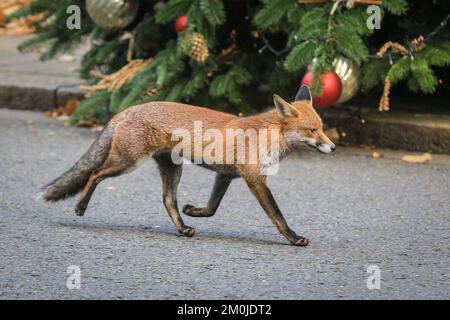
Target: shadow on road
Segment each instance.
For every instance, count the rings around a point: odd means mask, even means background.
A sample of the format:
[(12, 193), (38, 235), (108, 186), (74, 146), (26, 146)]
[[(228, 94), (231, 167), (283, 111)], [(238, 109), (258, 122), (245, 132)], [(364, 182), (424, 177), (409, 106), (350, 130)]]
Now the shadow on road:
[[(175, 232), (173, 228), (165, 227), (143, 227), (132, 225), (125, 225), (107, 224), (103, 223), (101, 224), (85, 223), (81, 224), (77, 223), (56, 222), (51, 224), (54, 226), (93, 232), (98, 233), (111, 233), (125, 235), (159, 239), (161, 235), (166, 235), (172, 238), (176, 237), (185, 239), (188, 242), (190, 239), (183, 236)], [(204, 241), (213, 240), (220, 242), (220, 244), (234, 244), (238, 243), (250, 245), (284, 245), (291, 246), (287, 243), (256, 239), (240, 235), (239, 236), (235, 235), (219, 233), (208, 230), (202, 229), (202, 234), (196, 234), (194, 239)]]

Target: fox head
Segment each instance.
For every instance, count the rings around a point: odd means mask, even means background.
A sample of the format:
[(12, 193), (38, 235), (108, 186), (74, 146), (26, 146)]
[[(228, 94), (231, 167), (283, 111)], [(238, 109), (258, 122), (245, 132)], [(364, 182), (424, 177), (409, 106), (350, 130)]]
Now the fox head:
[(319, 116), (313, 108), (311, 93), (308, 86), (302, 85), (297, 94), (296, 93), (295, 101), (290, 104), (277, 95), (274, 95), (274, 103), (281, 121), (283, 130), (283, 134), (286, 140), (287, 145), (291, 147), (296, 147), (302, 143), (305, 143), (310, 146), (315, 148), (324, 153), (330, 153), (335, 151), (336, 147), (334, 143), (327, 137), (323, 131), (323, 125)]

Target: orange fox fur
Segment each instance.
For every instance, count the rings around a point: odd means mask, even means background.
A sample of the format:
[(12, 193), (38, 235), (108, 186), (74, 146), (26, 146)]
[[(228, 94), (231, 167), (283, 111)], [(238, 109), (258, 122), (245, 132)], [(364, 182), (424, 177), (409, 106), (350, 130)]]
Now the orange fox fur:
[[(48, 201), (56, 201), (73, 195), (81, 191), (81, 196), (75, 210), (78, 216), (82, 216), (97, 185), (104, 179), (132, 171), (141, 161), (150, 156), (157, 162), (163, 182), (163, 202), (178, 232), (190, 237), (196, 232), (193, 228), (185, 225), (179, 213), (177, 201), (177, 189), (182, 171), (182, 164), (177, 164), (172, 161), (171, 153), (179, 141), (173, 138), (173, 132), (181, 128), (194, 134), (194, 121), (201, 121), (203, 130), (215, 129), (225, 134), (226, 129), (256, 129), (276, 129), (279, 133), (279, 143), (269, 148), (268, 153), (280, 158), (305, 143), (327, 153), (334, 151), (335, 146), (324, 133), (321, 120), (312, 106), (311, 94), (306, 86), (302, 86), (292, 104), (275, 95), (274, 100), (276, 109), (250, 117), (240, 117), (200, 107), (171, 102), (153, 102), (131, 107), (113, 117), (87, 152), (70, 170), (43, 188), (43, 198)], [(199, 164), (217, 172), (216, 180), (207, 207), (197, 208), (191, 205), (185, 205), (182, 210), (184, 214), (195, 217), (208, 217), (214, 215), (229, 185), (234, 178), (242, 177), (269, 217), (283, 235), (294, 245), (305, 246), (310, 242), (306, 238), (299, 236), (289, 228), (267, 186), (267, 176), (261, 173), (261, 158), (255, 163), (243, 162)], [(239, 146), (233, 146), (232, 154), (236, 156)], [(201, 140), (201, 151), (207, 146), (205, 140)], [(246, 138), (244, 146), (249, 147), (252, 141)], [(193, 152), (196, 147), (193, 139), (190, 145)]]

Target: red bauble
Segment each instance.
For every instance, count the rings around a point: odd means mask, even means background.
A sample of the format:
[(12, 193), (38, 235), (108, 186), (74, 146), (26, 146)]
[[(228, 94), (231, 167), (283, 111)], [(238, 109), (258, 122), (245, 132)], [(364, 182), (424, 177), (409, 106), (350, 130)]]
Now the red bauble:
[(177, 33), (179, 33), (186, 30), (187, 28), (186, 24), (188, 19), (186, 15), (182, 15), (176, 20), (175, 25), (175, 29)]
[[(328, 71), (320, 77), (320, 81), (322, 85), (323, 91), (321, 97), (313, 97), (313, 103), (314, 107), (322, 108), (326, 108), (332, 105), (338, 101), (340, 97), (342, 90), (342, 84), (340, 79), (338, 75), (333, 71)], [(303, 78), (301, 82), (302, 85), (308, 85), (310, 86), (312, 82), (313, 74), (311, 71), (308, 71)]]

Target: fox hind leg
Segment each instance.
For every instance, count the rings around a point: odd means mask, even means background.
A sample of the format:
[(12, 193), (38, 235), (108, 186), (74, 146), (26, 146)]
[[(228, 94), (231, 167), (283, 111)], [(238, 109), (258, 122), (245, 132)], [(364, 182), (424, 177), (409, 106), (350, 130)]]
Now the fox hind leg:
[(83, 216), (86, 210), (91, 197), (96, 187), (104, 178), (101, 177), (96, 174), (92, 173), (89, 179), (82, 191), (80, 198), (76, 206), (75, 211), (78, 217), (79, 216)]
[(194, 217), (210, 217), (214, 215), (233, 178), (232, 176), (221, 174), (217, 174), (216, 177), (213, 189), (210, 196), (207, 206), (202, 208), (198, 208), (188, 204), (183, 207), (183, 213), (189, 216)]
[(81, 193), (80, 199), (76, 206), (75, 211), (78, 216), (83, 216), (86, 209), (93, 193), (100, 182), (107, 178), (117, 176), (123, 173), (128, 169), (134, 165), (130, 164), (125, 161), (115, 161), (115, 162), (107, 160), (101, 167), (93, 172), (90, 176), (86, 184)]
[(173, 163), (171, 159), (170, 153), (163, 153), (152, 156), (158, 164), (163, 185), (163, 202), (168, 213), (178, 232), (188, 237), (192, 237), (195, 233), (195, 229), (185, 225), (178, 211), (177, 190), (182, 172), (182, 164), (178, 165)]

